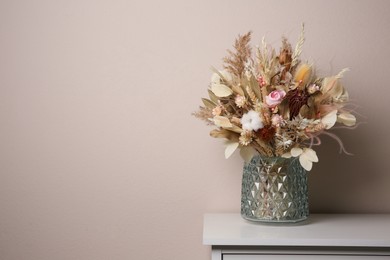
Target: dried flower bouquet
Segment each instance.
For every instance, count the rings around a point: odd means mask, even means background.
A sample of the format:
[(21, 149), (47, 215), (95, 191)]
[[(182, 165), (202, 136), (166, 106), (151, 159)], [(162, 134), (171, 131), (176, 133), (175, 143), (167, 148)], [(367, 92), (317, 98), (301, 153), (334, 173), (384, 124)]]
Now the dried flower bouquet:
[(215, 69), (208, 92), (210, 98), (202, 98), (203, 104), (194, 115), (199, 118), (216, 127), (209, 134), (213, 137), (226, 139), (225, 157), (228, 158), (236, 149), (240, 149), (241, 156), (248, 162), (257, 153), (264, 156), (298, 157), (301, 164), (307, 171), (311, 170), (313, 162), (318, 162), (318, 157), (312, 147), (321, 143), (319, 135), (326, 134), (334, 138), (339, 142), (341, 151), (345, 151), (339, 137), (327, 131), (337, 123), (342, 124), (347, 127), (354, 127), (357, 118), (345, 106), (348, 101), (348, 94), (345, 88), (341, 85), (340, 80), (347, 69), (343, 70), (336, 75), (327, 77), (318, 77), (313, 66), (299, 59), (304, 41), (304, 25), (298, 42), (293, 50), (287, 39), (283, 37), (281, 47), (278, 53), (263, 40), (261, 46), (257, 46), (254, 58), (250, 47), (251, 31), (237, 38), (234, 45), (234, 51), (228, 51), (228, 56), (224, 58), (224, 70), (220, 71)]

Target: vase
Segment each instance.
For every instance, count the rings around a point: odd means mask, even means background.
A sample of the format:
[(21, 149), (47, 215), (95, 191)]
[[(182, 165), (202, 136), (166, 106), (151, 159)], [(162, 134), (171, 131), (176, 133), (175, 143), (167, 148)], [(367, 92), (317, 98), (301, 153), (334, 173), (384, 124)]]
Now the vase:
[(257, 155), (252, 158), (250, 162), (244, 164), (242, 183), (241, 208), (241, 214), (243, 218), (250, 221), (283, 223), (304, 221), (308, 217), (309, 213), (308, 194), (307, 173), (300, 163), (298, 158), (266, 157)]

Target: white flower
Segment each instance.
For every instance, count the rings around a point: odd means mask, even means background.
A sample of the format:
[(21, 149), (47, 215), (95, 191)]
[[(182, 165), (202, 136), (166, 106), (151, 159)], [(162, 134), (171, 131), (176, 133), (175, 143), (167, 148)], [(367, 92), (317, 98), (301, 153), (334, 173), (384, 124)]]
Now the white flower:
[(263, 124), (262, 120), (260, 116), (256, 111), (252, 110), (251, 110), (247, 112), (249, 113), (244, 114), (242, 118), (241, 119), (242, 128), (245, 130), (254, 131), (256, 131), (262, 128), (263, 128)]

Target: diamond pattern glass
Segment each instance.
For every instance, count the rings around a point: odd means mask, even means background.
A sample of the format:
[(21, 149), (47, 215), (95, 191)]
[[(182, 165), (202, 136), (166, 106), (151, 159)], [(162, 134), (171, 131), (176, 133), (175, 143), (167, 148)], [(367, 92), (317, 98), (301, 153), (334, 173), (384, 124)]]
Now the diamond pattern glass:
[(241, 214), (243, 218), (251, 221), (272, 222), (296, 222), (304, 220), (308, 217), (309, 213), (308, 197), (307, 174), (300, 164), (298, 158), (264, 157), (258, 155), (252, 158), (251, 163), (245, 163), (243, 170), (241, 206)]

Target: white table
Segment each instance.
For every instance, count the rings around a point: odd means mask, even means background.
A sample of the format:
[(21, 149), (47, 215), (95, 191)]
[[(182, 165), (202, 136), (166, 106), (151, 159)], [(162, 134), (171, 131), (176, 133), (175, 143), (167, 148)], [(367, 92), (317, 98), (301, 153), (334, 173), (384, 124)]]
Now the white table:
[(312, 214), (306, 221), (295, 224), (264, 224), (249, 222), (241, 218), (240, 214), (204, 214), (203, 244), (212, 246), (212, 260), (225, 260), (298, 259), (361, 259), (390, 259), (390, 214)]

